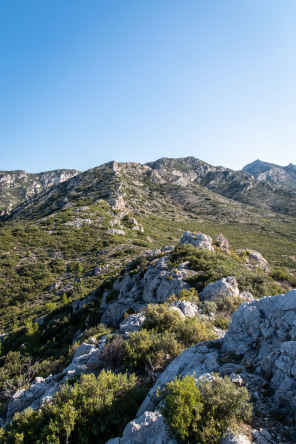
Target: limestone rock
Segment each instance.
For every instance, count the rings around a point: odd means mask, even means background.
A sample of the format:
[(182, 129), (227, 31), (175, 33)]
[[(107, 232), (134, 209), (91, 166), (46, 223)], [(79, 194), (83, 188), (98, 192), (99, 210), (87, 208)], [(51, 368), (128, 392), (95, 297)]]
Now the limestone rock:
[(235, 278), (228, 276), (227, 278), (223, 278), (215, 283), (209, 283), (205, 288), (199, 295), (201, 300), (211, 301), (215, 301), (218, 296), (222, 296), (224, 295), (229, 296), (234, 298), (239, 296), (239, 290), (237, 282)]
[(145, 411), (140, 417), (130, 422), (125, 428), (122, 437), (109, 440), (106, 444), (178, 444), (175, 440), (170, 438), (166, 430), (162, 415), (157, 411), (153, 412)]
[(35, 410), (41, 407), (44, 402), (52, 400), (53, 395), (57, 390), (59, 386), (58, 382), (51, 375), (45, 379), (40, 377), (38, 377), (32, 382), (27, 390), (23, 389), (16, 392), (12, 397), (9, 403), (7, 413), (7, 421), (9, 422), (13, 417), (15, 413), (23, 410), (29, 406)]
[(252, 302), (254, 300), (254, 296), (249, 292), (247, 291), (243, 291), (243, 292), (239, 294), (239, 296), (243, 301), (248, 302)]
[(226, 253), (230, 254), (229, 247), (229, 243), (227, 239), (221, 234), (219, 234), (214, 240), (215, 245), (216, 245), (226, 252)]
[(185, 232), (184, 231), (182, 238), (181, 238), (179, 243), (181, 244), (185, 243), (192, 244), (193, 246), (209, 250), (210, 251), (214, 251), (214, 249), (212, 245), (212, 239), (211, 237), (200, 232), (196, 233), (193, 233), (189, 231)]
[(186, 350), (180, 355), (172, 361), (160, 376), (153, 387), (150, 390), (144, 401), (137, 412), (137, 417), (143, 414), (147, 410), (154, 410), (159, 402), (159, 399), (156, 395), (158, 388), (163, 389), (166, 383), (178, 376), (192, 375), (195, 374), (195, 378), (197, 379), (205, 375), (219, 370), (218, 356), (218, 352), (207, 346), (207, 343), (203, 342)]
[(224, 435), (219, 441), (219, 444), (251, 444), (251, 442), (248, 438), (248, 437), (242, 434), (234, 434), (233, 432), (229, 431), (227, 431)]
[(139, 331), (141, 328), (146, 319), (146, 318), (143, 313), (137, 313), (139, 314), (134, 314), (130, 315), (120, 323), (120, 327), (119, 328), (121, 333)]
[(242, 357), (242, 363), (251, 361), (257, 375), (269, 375), (270, 382), (270, 386), (274, 391), (275, 400), (280, 403), (285, 403), (296, 404), (296, 366), (295, 362), (296, 354), (296, 321), (295, 317), (296, 305), (296, 290), (291, 290), (285, 295), (280, 295), (272, 297), (265, 297), (250, 303), (246, 303), (241, 305), (237, 312), (233, 314), (229, 329), (224, 339), (223, 347), (223, 351), (227, 353), (233, 353)]
[(109, 229), (108, 228), (107, 233), (111, 234), (120, 235), (125, 235), (125, 232), (123, 230), (119, 229)]
[(171, 304), (171, 307), (175, 307), (179, 309), (185, 316), (192, 317), (198, 316), (200, 314), (197, 305), (192, 303), (188, 301), (176, 301)]

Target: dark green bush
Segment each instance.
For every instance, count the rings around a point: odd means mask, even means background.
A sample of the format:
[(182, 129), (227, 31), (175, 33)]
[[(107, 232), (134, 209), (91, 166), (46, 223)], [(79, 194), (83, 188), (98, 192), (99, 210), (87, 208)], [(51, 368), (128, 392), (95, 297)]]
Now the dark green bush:
[(152, 374), (164, 369), (166, 365), (183, 351), (183, 346), (178, 342), (174, 333), (166, 331), (167, 332), (160, 333), (155, 330), (149, 330), (143, 329), (140, 331), (131, 333), (128, 340), (124, 343), (125, 347), (125, 361), (128, 366), (137, 371)]
[(127, 422), (133, 418), (139, 406), (146, 394), (146, 390), (137, 386), (135, 375), (114, 374), (103, 370), (98, 377), (91, 375), (82, 375), (81, 379), (71, 386), (66, 385), (54, 396), (53, 403), (45, 403), (40, 410), (35, 411), (28, 409), (22, 413), (17, 413), (6, 434), (5, 443), (17, 443), (29, 444), (36, 443), (58, 443), (78, 443), (85, 444), (90, 442), (105, 443), (108, 439), (120, 435)]

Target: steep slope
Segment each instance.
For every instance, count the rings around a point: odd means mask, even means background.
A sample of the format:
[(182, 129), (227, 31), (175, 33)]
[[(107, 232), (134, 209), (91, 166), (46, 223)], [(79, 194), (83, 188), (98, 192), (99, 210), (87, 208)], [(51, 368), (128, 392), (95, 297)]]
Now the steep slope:
[(289, 189), (294, 190), (296, 189), (296, 166), (291, 163), (287, 166), (283, 167), (278, 165), (257, 160), (243, 167), (243, 171), (246, 171), (253, 175), (258, 181), (263, 183), (268, 182), (272, 184), (280, 187)]
[(38, 194), (43, 191), (48, 189), (53, 186), (63, 182), (76, 175), (79, 171), (73, 170), (61, 169), (57, 170), (49, 171), (36, 174), (30, 174), (23, 171), (0, 171), (0, 216), (6, 214), (18, 203)]
[[(259, 208), (262, 208), (285, 214), (296, 215), (296, 207), (295, 203), (296, 193), (290, 189), (279, 188), (266, 181), (261, 182), (256, 179), (247, 171), (234, 171), (220, 166), (215, 167), (192, 157), (173, 159), (164, 158), (148, 164), (162, 177), (169, 181), (185, 185), (188, 181), (199, 184), (227, 198)], [(292, 171), (293, 167), (288, 167)]]

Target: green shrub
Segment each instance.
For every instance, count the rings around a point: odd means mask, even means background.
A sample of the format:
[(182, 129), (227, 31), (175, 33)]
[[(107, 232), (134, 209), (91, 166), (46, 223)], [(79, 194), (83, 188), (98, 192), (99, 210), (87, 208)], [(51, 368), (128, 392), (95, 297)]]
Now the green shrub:
[(148, 305), (145, 312), (146, 319), (142, 327), (148, 330), (154, 329), (159, 332), (171, 331), (175, 331), (180, 324), (183, 320), (181, 314), (175, 310), (169, 310), (166, 305)]
[(73, 386), (66, 385), (54, 395), (53, 403), (46, 403), (37, 411), (29, 409), (15, 415), (13, 422), (9, 425), (5, 440), (8, 444), (17, 442), (25, 444), (38, 443), (78, 443), (85, 444), (90, 442), (105, 443), (108, 439), (120, 435), (127, 422), (133, 418), (147, 391), (138, 387), (135, 375), (114, 374), (103, 370), (98, 377), (91, 375), (82, 375), (81, 379), (73, 384)]
[(148, 305), (145, 312), (146, 320), (143, 325), (144, 328), (148, 330), (154, 329), (155, 331), (163, 333), (166, 332), (174, 333), (176, 340), (183, 345), (182, 346), (186, 348), (204, 340), (208, 340), (215, 339), (216, 337), (212, 330), (212, 323), (193, 317), (193, 318), (186, 317), (185, 320), (178, 311), (170, 309), (166, 304), (162, 305)]
[(220, 314), (215, 317), (214, 324), (217, 327), (224, 330), (227, 330), (229, 326), (230, 320), (231, 322), (231, 317), (227, 315)]
[(216, 334), (213, 332), (211, 323), (197, 318), (191, 317), (193, 318), (186, 317), (184, 321), (178, 326), (176, 333), (177, 338), (186, 348), (194, 345), (200, 342), (209, 340), (216, 339)]
[(239, 421), (250, 421), (252, 408), (250, 402), (250, 397), (245, 387), (241, 387), (237, 388), (227, 377), (221, 378), (215, 374), (213, 380), (201, 381), (197, 388), (194, 376), (187, 376), (183, 378), (176, 378), (167, 384), (164, 390), (158, 391), (158, 395), (161, 399), (160, 410), (165, 419), (166, 426), (169, 433), (176, 438), (179, 443), (198, 443), (202, 444), (217, 443), (221, 435), (229, 428), (235, 428)]
[(200, 306), (203, 311), (208, 314), (215, 314), (218, 308), (215, 302), (211, 301), (204, 301)]
[(131, 333), (128, 340), (124, 342), (125, 350), (125, 360), (126, 364), (136, 371), (145, 372), (149, 374), (152, 374), (164, 369), (166, 365), (183, 351), (183, 347), (179, 343), (176, 338), (175, 334), (167, 331), (160, 333), (155, 330), (149, 330), (143, 329), (140, 331)]

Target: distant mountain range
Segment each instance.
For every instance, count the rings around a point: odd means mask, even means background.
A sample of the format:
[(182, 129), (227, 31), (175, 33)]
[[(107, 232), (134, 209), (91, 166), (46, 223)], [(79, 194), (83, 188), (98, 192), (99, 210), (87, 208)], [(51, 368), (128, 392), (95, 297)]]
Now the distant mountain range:
[[(130, 208), (145, 206), (153, 207), (160, 198), (176, 204), (189, 205), (197, 211), (211, 213), (215, 206), (215, 212), (228, 214), (228, 217), (233, 217), (233, 213), (239, 212), (237, 206), (233, 209), (234, 202), (293, 216), (296, 216), (296, 166), (291, 164), (283, 167), (258, 160), (244, 167), (242, 171), (236, 171), (220, 166), (213, 166), (193, 157), (184, 158), (164, 158), (142, 165), (138, 163), (123, 163), (111, 162), (81, 173), (75, 170), (59, 170), (30, 175), (24, 171), (0, 172), (0, 215), (5, 218), (26, 217), (41, 217), (64, 207), (69, 208), (79, 199), (85, 199), (90, 203), (102, 198), (109, 201), (120, 196)], [(243, 208), (239, 211), (244, 212)]]
[(265, 162), (257, 160), (243, 167), (243, 171), (246, 171), (250, 173), (259, 181), (263, 183), (268, 182), (272, 184), (286, 188), (296, 190), (296, 166), (291, 163), (287, 166), (283, 167), (275, 164)]

